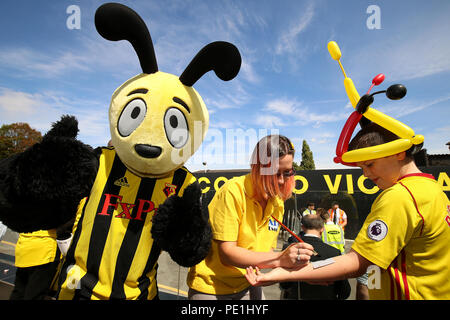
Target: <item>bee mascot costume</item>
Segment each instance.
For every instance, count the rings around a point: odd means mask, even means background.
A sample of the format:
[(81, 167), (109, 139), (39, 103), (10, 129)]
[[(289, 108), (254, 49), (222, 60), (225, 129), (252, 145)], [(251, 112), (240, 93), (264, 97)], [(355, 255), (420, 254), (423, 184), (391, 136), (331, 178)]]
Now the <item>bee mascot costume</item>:
[(179, 77), (159, 71), (150, 34), (144, 22), (136, 12), (121, 4), (107, 3), (98, 8), (95, 17), (96, 28), (103, 37), (111, 41), (128, 40), (136, 51), (143, 73), (128, 80), (113, 93), (109, 110), (110, 132), (113, 147), (93, 149), (77, 140), (78, 124), (73, 116), (64, 116), (46, 133), (41, 142), (24, 151), (0, 162), (0, 220), (10, 228), (18, 232), (28, 232), (55, 228), (76, 217), (73, 235), (59, 278), (59, 299), (158, 299), (158, 292), (156, 283), (157, 261), (162, 249), (167, 251), (176, 263), (188, 267), (197, 264), (207, 256), (211, 243), (211, 232), (207, 209), (202, 209), (200, 187), (193, 176), (183, 165), (203, 142), (209, 122), (208, 112), (201, 97), (193, 87), (194, 83), (211, 69), (220, 79), (226, 81), (233, 79), (240, 71), (241, 57), (236, 47), (228, 42), (213, 42), (202, 48)]

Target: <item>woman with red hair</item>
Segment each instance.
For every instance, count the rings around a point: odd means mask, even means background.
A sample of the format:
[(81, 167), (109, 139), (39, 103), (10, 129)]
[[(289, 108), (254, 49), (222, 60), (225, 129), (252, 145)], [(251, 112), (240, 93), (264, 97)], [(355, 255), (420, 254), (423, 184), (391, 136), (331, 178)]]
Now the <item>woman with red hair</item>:
[(276, 220), (282, 221), (284, 212), (284, 201), (291, 197), (295, 182), (294, 177), (293, 162), (295, 150), (289, 139), (280, 135), (271, 135), (265, 137), (258, 142), (253, 152), (251, 162), (251, 170), (249, 174), (231, 179), (224, 184), (217, 192), (209, 205), (210, 221), (213, 232), (213, 243), (208, 256), (201, 262), (195, 266), (190, 268), (187, 281), (189, 288), (189, 300), (233, 300), (264, 299), (261, 287), (251, 287), (245, 278), (246, 266), (255, 265), (259, 268), (274, 268), (280, 266), (288, 268), (299, 267), (308, 263), (313, 249), (311, 245), (304, 243), (293, 244), (281, 252), (274, 252), (280, 227)]

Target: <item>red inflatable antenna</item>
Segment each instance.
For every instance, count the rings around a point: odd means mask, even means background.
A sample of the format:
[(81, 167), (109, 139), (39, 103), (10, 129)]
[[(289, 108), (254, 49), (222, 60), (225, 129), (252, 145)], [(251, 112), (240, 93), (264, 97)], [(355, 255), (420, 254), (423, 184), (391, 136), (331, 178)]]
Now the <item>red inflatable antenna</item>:
[(381, 73), (379, 74), (373, 78), (371, 87), (369, 89), (367, 93), (368, 94), (370, 93), (371, 89), (375, 86), (380, 84), (384, 81), (385, 77), (385, 75)]

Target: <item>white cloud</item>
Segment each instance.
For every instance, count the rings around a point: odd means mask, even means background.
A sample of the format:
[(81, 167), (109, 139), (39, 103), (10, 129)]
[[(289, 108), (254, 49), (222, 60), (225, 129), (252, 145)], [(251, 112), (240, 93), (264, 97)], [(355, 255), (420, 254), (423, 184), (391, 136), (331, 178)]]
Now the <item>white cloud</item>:
[(434, 105), (450, 100), (450, 96), (446, 96), (424, 102), (412, 101), (404, 101), (391, 103), (387, 105), (380, 107), (379, 108), (375, 106), (374, 108), (395, 118), (400, 118), (428, 108)]
[(246, 80), (251, 83), (257, 83), (261, 82), (261, 78), (257, 73), (254, 68), (250, 63), (246, 61), (242, 61), (240, 72), (240, 75)]
[[(68, 98), (63, 93), (57, 92), (31, 93), (16, 91), (6, 88), (0, 88), (0, 114), (1, 124), (7, 124), (19, 122), (26, 122), (32, 127), (44, 134), (50, 129), (52, 123), (59, 120), (63, 114), (75, 115), (79, 123), (79, 139), (94, 146), (105, 145), (109, 139), (108, 107), (101, 103), (102, 102)], [(88, 107), (84, 109), (80, 108), (81, 105)]]
[[(210, 119), (210, 128), (225, 129), (230, 129), (234, 128), (239, 127), (239, 126), (236, 121), (224, 121), (212, 119)], [(208, 132), (211, 131), (210, 129)]]
[(18, 78), (27, 77), (42, 79), (43, 78), (55, 78), (67, 76), (71, 72), (90, 72), (97, 71), (101, 68), (107, 69), (110, 74), (119, 74), (125, 70), (125, 73), (130, 74), (130, 69), (140, 72), (139, 65), (139, 61), (130, 44), (122, 42), (115, 43), (105, 40), (98, 40), (96, 35), (88, 37), (81, 37), (77, 47), (69, 48), (62, 50), (55, 50), (49, 54), (40, 49), (34, 49), (23, 47), (8, 48), (0, 50), (0, 69), (14, 70), (13, 75)]
[[(367, 45), (362, 45), (351, 50), (354, 54), (350, 52), (343, 52), (343, 57), (347, 63), (354, 72), (348, 76), (356, 80), (356, 85), (362, 79), (366, 78), (368, 74), (375, 74), (381, 70), (385, 71), (387, 81), (395, 81), (415, 79), (450, 71), (450, 43), (448, 40), (448, 33), (450, 29), (450, 21), (446, 12), (433, 12), (433, 18), (426, 21), (416, 22), (409, 21), (405, 18), (404, 23), (397, 25), (393, 31), (387, 36)], [(360, 67), (365, 65), (365, 69)]]
[(286, 125), (281, 118), (273, 115), (258, 115), (256, 118), (255, 123), (265, 128), (272, 128), (281, 127)]
[(336, 133), (324, 132), (316, 131), (318, 132), (317, 134), (313, 134), (311, 138), (309, 139), (313, 142), (317, 144), (326, 144), (334, 142), (334, 141), (336, 138)]
[(7, 88), (0, 88), (0, 112), (2, 121), (9, 121), (6, 119), (10, 119), (19, 114), (23, 116), (30, 116), (36, 114), (39, 107), (46, 104), (45, 103), (41, 94), (31, 94), (22, 92), (18, 92)]
[(445, 126), (447, 127), (442, 127), (436, 128), (431, 131), (424, 134), (425, 138), (424, 143), (424, 148), (427, 149), (427, 154), (449, 154), (449, 146), (446, 145), (446, 143), (450, 142), (450, 126)]
[(344, 110), (340, 112), (327, 112), (319, 113), (313, 112), (302, 102), (300, 102), (295, 99), (283, 98), (268, 101), (265, 106), (264, 110), (269, 112), (268, 118), (273, 117), (278, 118), (281, 122), (280, 116), (286, 116), (286, 121), (294, 125), (304, 126), (309, 125), (317, 127), (323, 123), (336, 122), (347, 119), (349, 115), (348, 111)]
[(54, 55), (48, 55), (38, 51), (26, 48), (10, 48), (0, 52), (0, 61), (3, 61), (3, 68), (11, 68), (19, 71), (16, 76), (22, 77), (31, 75), (42, 78), (49, 78), (59, 76), (70, 70), (88, 70), (87, 64), (90, 60), (87, 56), (77, 55), (71, 52), (64, 52)]
[(310, 2), (303, 13), (292, 23), (288, 30), (284, 30), (279, 39), (275, 47), (275, 54), (281, 55), (287, 53), (295, 53), (297, 50), (297, 44), (299, 35), (304, 31), (305, 31), (313, 19), (314, 15), (314, 9), (313, 2)]
[(297, 100), (281, 99), (270, 100), (266, 105), (265, 110), (276, 113), (284, 115), (289, 115), (291, 116), (300, 111), (298, 107), (301, 107), (301, 102), (295, 101)]

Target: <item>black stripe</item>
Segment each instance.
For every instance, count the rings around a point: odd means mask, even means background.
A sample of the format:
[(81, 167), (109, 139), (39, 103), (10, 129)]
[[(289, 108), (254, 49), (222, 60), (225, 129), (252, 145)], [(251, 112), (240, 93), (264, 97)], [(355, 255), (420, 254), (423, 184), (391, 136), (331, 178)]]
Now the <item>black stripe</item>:
[(74, 255), (76, 247), (78, 243), (82, 230), (82, 226), (86, 207), (89, 201), (89, 198), (87, 198), (84, 204), (80, 218), (78, 222), (77, 227), (73, 236), (72, 242), (67, 253), (62, 267), (58, 285), (58, 296), (61, 289), (63, 283), (67, 277), (67, 273), (69, 266), (75, 265), (75, 259)]
[[(137, 299), (138, 300), (148, 300), (148, 288), (150, 284), (150, 281), (148, 277), (143, 277), (142, 281), (138, 286), (141, 291), (141, 293)], [(155, 282), (156, 293), (152, 300), (159, 300), (159, 291), (157, 283), (157, 278), (155, 273), (154, 283)], [(145, 287), (141, 287), (142, 283), (143, 284), (145, 283), (148, 285)], [(158, 264), (156, 264), (155, 266), (156, 270), (158, 268)]]
[[(138, 287), (141, 291), (141, 295), (137, 298), (140, 300), (146, 300), (149, 293), (148, 288), (150, 285), (150, 280), (147, 276), (147, 273), (151, 271), (153, 268), (157, 268), (157, 261), (161, 252), (161, 248), (155, 243), (153, 245), (142, 276), (138, 280)], [(174, 176), (171, 183), (172, 184), (177, 186), (175, 195), (176, 194), (177, 196), (185, 180), (187, 175), (187, 171), (181, 168), (175, 171)], [(156, 273), (155, 275), (155, 282), (156, 280)], [(158, 292), (156, 296), (158, 296)]]
[(173, 177), (172, 184), (177, 186), (176, 190), (176, 194), (177, 196), (182, 186), (183, 185), (187, 175), (187, 171), (185, 169), (181, 168), (177, 170), (176, 170)]
[[(140, 241), (141, 234), (147, 217), (142, 215), (142, 220), (130, 220), (120, 249), (117, 257), (115, 270), (110, 299), (127, 299), (124, 290), (124, 284), (131, 266), (135, 254)], [(142, 177), (139, 189), (137, 193), (135, 202), (136, 206), (134, 207), (131, 215), (135, 218), (138, 207), (138, 199), (148, 200), (151, 201), (157, 179), (143, 178)], [(153, 214), (153, 212), (149, 212), (148, 214)]]
[(96, 212), (90, 239), (87, 260), (86, 262), (87, 272), (81, 279), (81, 286), (80, 295), (86, 298), (90, 298), (92, 294), (93, 289), (98, 282), (98, 274), (101, 261), (108, 234), (113, 216), (113, 208), (111, 205), (108, 209), (108, 215), (99, 215), (98, 213), (102, 211), (105, 198), (105, 194), (109, 194), (118, 195), (120, 191), (121, 187), (114, 184), (114, 181), (123, 177), (126, 172), (126, 168), (117, 155), (115, 155), (113, 165), (104, 189)]
[[(146, 300), (148, 295), (148, 289), (150, 285), (150, 280), (147, 276), (147, 273), (151, 271), (153, 268), (157, 268), (157, 264), (156, 263), (160, 255), (161, 251), (161, 249), (157, 244), (153, 243), (152, 248), (143, 273), (139, 279), (138, 280), (138, 287), (141, 291), (141, 293), (138, 298), (138, 300)], [(156, 278), (156, 273), (155, 275), (155, 280)]]

